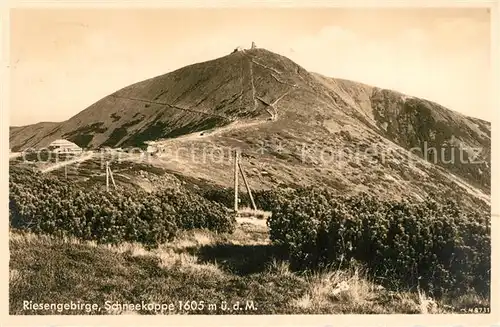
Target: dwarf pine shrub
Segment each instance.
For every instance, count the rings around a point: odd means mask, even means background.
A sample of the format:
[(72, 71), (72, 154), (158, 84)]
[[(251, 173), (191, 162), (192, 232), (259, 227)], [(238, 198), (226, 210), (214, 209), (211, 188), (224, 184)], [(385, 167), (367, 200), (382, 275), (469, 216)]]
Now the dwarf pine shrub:
[(382, 201), (366, 194), (350, 197), (336, 196), (325, 190), (316, 190), (310, 189), (295, 192), (293, 197), (281, 197), (279, 202), (272, 211), (272, 215), (268, 220), (271, 240), (285, 247), (289, 253), (294, 267), (298, 269), (315, 268), (346, 263), (353, 259), (365, 264), (374, 275), (390, 281), (398, 286), (419, 286), (437, 296), (447, 293), (463, 294), (471, 289), (484, 294), (489, 293), (491, 257), (490, 218), (481, 213), (463, 209), (454, 201), (439, 203), (431, 199), (416, 203), (391, 201)]
[(59, 236), (74, 236), (84, 240), (93, 240), (100, 243), (139, 242), (149, 246), (156, 246), (172, 239), (179, 229), (205, 228), (217, 232), (232, 232), (235, 227), (235, 219), (229, 211), (219, 204), (207, 200), (200, 196), (184, 190), (166, 190), (150, 193), (137, 190), (122, 190), (107, 192), (101, 188), (83, 188), (58, 179), (26, 170), (21, 169), (11, 171), (9, 185), (9, 206), (10, 226), (19, 229)]

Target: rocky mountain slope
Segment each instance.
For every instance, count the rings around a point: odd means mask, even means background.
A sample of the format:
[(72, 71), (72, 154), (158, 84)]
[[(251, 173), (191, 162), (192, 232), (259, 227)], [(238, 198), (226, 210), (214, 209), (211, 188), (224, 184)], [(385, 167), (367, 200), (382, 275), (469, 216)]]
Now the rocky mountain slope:
[(40, 148), (59, 138), (66, 138), (84, 147), (143, 147), (145, 141), (156, 140), (162, 151), (160, 155), (149, 159), (151, 164), (191, 178), (202, 179), (228, 187), (232, 180), (232, 149), (240, 148), (251, 187), (265, 188), (279, 184), (294, 185), (324, 185), (343, 193), (347, 192), (370, 191), (385, 197), (412, 196), (418, 198), (431, 194), (443, 197), (452, 197), (470, 205), (489, 205), (491, 130), (490, 123), (456, 113), (433, 102), (362, 84), (311, 73), (287, 58), (263, 49), (238, 51), (215, 60), (196, 64), (128, 86), (102, 99), (65, 122), (41, 124), (10, 128), (10, 144), (13, 151), (34, 147)]

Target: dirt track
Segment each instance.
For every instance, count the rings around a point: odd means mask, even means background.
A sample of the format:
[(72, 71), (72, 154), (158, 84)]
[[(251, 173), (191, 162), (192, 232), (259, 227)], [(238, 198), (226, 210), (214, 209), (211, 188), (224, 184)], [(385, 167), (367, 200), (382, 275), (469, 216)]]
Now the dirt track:
[(91, 159), (94, 155), (94, 153), (89, 153), (89, 154), (81, 156), (72, 160), (64, 161), (58, 163), (46, 168), (41, 171), (42, 173), (46, 173), (51, 171), (56, 170), (67, 165), (69, 165), (85, 161)]

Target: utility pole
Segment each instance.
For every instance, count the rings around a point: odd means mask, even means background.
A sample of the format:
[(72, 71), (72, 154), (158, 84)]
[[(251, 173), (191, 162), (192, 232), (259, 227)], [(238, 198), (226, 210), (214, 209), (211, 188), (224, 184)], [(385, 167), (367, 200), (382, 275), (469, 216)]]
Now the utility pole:
[(117, 189), (117, 188), (109, 163), (109, 161), (106, 161), (106, 191), (110, 192), (109, 191), (109, 181), (111, 178), (111, 181), (115, 189)]
[(245, 186), (250, 198), (253, 209), (253, 210), (257, 210), (257, 208), (252, 195), (249, 185), (248, 186), (247, 180), (242, 167), (240, 163), (238, 161), (238, 166), (242, 176)]
[(108, 164), (109, 177), (110, 176), (112, 182), (115, 189), (117, 189), (113, 175), (111, 168), (110, 168)]
[(106, 191), (109, 192), (109, 161), (106, 161)]
[(238, 214), (238, 207), (239, 199), (238, 197), (239, 185), (238, 183), (239, 173), (241, 173), (245, 187), (249, 195), (251, 202), (253, 210), (257, 210), (257, 209), (253, 196), (242, 166), (240, 162), (240, 154), (238, 150), (235, 151), (234, 164), (234, 212)]
[(239, 158), (239, 154), (238, 150), (235, 151), (234, 164), (234, 212), (237, 213), (238, 213), (238, 174)]

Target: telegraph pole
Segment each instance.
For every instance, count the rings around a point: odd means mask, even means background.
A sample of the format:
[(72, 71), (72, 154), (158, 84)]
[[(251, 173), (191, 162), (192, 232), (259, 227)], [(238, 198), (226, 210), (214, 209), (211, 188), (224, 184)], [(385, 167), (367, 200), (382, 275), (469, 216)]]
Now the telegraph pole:
[(109, 177), (110, 176), (112, 183), (115, 189), (117, 189), (113, 175), (111, 168), (110, 168), (108, 164)]
[(238, 161), (238, 166), (242, 176), (245, 186), (250, 198), (253, 209), (253, 210), (257, 210), (257, 208), (252, 195), (251, 190), (247, 182), (247, 180), (243, 169), (240, 163)]
[(237, 213), (238, 211), (238, 172), (239, 154), (238, 150), (235, 151), (234, 164), (234, 212)]
[(109, 161), (106, 161), (106, 191), (109, 192)]
[(257, 209), (253, 196), (242, 166), (240, 162), (240, 155), (239, 151), (235, 151), (234, 166), (234, 210), (237, 214), (238, 210), (238, 206), (239, 200), (238, 195), (239, 187), (238, 180), (239, 174), (240, 172), (246, 189), (250, 198), (253, 210), (257, 210)]

